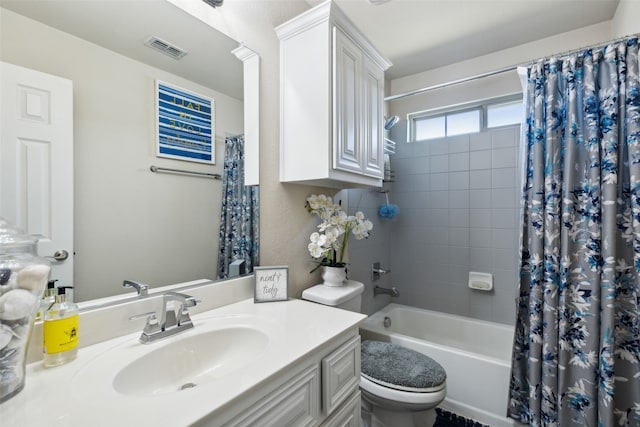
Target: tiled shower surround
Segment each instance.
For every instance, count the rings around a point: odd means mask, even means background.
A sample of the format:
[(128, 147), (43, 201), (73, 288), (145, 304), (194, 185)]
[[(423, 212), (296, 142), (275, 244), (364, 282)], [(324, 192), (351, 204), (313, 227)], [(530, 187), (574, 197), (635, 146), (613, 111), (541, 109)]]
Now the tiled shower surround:
[[(375, 222), (374, 235), (366, 242), (354, 241), (351, 247), (352, 277), (368, 284), (363, 303), (366, 313), (372, 313), (389, 301), (387, 296), (373, 297), (369, 268), (372, 261), (380, 261), (393, 272), (376, 284), (397, 287), (401, 294), (394, 302), (508, 324), (515, 323), (515, 302), (517, 285), (519, 193), (518, 144), (520, 126), (510, 126), (471, 134), (413, 143), (397, 143), (397, 153), (391, 157), (392, 168), (395, 172), (395, 183), (388, 185), (390, 201), (400, 207), (400, 214), (393, 220), (381, 219), (376, 211), (385, 200), (384, 195), (371, 190), (349, 190), (349, 211), (362, 210)], [(468, 289), (468, 275), (470, 271), (493, 273), (494, 289), (488, 292)]]

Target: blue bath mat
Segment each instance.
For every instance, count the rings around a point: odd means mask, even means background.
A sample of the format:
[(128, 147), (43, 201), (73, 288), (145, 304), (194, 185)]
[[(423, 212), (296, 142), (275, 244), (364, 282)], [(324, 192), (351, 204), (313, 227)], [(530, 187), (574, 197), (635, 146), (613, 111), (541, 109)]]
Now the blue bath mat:
[(433, 427), (491, 427), (475, 421), (442, 409), (440, 408), (436, 408), (437, 417)]

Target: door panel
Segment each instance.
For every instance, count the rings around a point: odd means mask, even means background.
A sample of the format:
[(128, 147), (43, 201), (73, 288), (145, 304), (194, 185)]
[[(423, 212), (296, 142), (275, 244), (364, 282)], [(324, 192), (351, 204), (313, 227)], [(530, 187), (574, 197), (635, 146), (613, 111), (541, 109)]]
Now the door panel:
[[(1, 85), (0, 90), (0, 215), (29, 233), (42, 237), (38, 246), (39, 255), (50, 257), (57, 251), (63, 250), (73, 254), (73, 88), (70, 80), (6, 63), (0, 62)], [(69, 256), (66, 260), (52, 262), (51, 279), (59, 279), (59, 286), (73, 286), (73, 257)]]
[(363, 152), (364, 174), (368, 176), (379, 178), (383, 178), (384, 174), (383, 149), (383, 120), (384, 72), (372, 61), (365, 57), (364, 64), (364, 92), (363, 143)]
[(361, 85), (362, 54), (357, 46), (345, 35), (334, 27), (335, 48), (334, 80), (334, 123), (335, 135), (333, 159), (333, 165), (335, 169), (358, 172), (362, 172), (360, 143), (361, 145), (360, 124), (361, 116), (360, 107)]

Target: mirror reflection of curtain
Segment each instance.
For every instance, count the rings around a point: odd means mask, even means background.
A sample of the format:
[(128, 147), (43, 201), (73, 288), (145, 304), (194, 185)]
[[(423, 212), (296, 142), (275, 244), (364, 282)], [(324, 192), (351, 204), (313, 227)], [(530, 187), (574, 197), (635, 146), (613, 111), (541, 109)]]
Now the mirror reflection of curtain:
[(532, 426), (640, 426), (640, 97), (638, 39), (631, 38), (602, 48), (588, 50), (559, 59), (541, 60), (530, 68), (526, 98), (526, 136), (523, 147), (526, 153), (526, 176), (523, 194), (519, 304), (513, 355), (509, 416)]
[(244, 260), (246, 264), (246, 273), (250, 273), (259, 261), (259, 186), (244, 186), (244, 135), (226, 137), (223, 179), (222, 204), (219, 237), (219, 251), (217, 273), (218, 279), (229, 278), (229, 265), (235, 260)]

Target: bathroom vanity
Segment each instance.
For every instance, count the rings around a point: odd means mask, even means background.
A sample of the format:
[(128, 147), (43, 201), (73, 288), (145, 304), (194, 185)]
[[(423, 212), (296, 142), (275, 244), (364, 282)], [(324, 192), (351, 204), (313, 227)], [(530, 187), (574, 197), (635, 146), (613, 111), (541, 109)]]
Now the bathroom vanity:
[[(251, 298), (192, 315), (194, 328), (149, 344), (139, 343), (140, 330), (80, 348), (77, 359), (65, 365), (53, 368), (43, 368), (41, 360), (28, 364), (25, 390), (0, 406), (2, 427), (114, 425), (149, 426), (360, 426), (360, 338), (357, 329), (366, 316), (300, 300), (256, 304)], [(84, 326), (80, 318), (81, 337), (97, 326)], [(120, 311), (114, 323), (120, 323), (124, 314)], [(197, 298), (204, 299), (203, 291), (199, 288)], [(213, 290), (207, 298), (216, 298)], [(103, 322), (101, 329), (110, 327)]]

